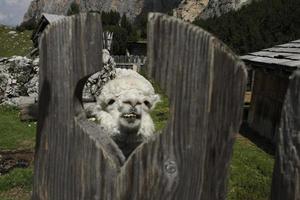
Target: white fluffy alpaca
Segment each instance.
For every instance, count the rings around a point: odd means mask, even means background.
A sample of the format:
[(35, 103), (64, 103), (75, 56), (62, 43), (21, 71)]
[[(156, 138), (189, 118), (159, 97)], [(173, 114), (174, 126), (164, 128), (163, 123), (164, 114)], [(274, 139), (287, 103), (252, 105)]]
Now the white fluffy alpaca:
[(153, 136), (154, 130), (154, 124), (150, 115), (149, 111), (154, 108), (155, 104), (159, 101), (159, 95), (155, 94), (152, 84), (142, 76), (133, 70), (121, 69), (116, 69), (116, 75), (115, 79), (111, 80), (104, 85), (100, 94), (97, 98), (98, 110), (95, 114), (97, 120), (102, 128), (104, 128), (112, 137), (123, 151), (127, 157), (135, 147), (142, 142), (147, 140)]

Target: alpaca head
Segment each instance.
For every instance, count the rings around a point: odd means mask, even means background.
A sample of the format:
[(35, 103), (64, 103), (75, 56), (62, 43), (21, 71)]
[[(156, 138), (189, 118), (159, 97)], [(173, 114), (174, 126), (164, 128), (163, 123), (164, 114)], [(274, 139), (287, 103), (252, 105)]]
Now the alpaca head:
[(141, 140), (145, 140), (151, 137), (154, 131), (154, 125), (149, 112), (159, 100), (159, 95), (155, 94), (154, 89), (150, 82), (133, 70), (117, 69), (116, 78), (110, 81), (104, 85), (100, 94), (97, 99), (97, 104), (101, 107), (100, 111), (96, 116), (97, 119), (102, 127), (113, 137), (125, 140), (136, 140), (138, 137)]

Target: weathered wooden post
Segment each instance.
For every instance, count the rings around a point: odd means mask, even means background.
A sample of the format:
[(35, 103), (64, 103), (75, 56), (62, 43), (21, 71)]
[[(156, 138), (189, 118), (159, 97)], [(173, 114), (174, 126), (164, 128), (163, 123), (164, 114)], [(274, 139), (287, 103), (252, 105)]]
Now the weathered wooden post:
[(279, 130), (277, 134), (277, 149), (276, 156), (275, 165), (273, 173), (272, 188), (271, 197), (272, 200), (300, 200), (300, 71), (296, 71), (291, 78), (289, 87), (286, 95), (281, 117), (281, 121)]
[(198, 199), (209, 200), (225, 199), (228, 168), (235, 136), (238, 131), (242, 115), (243, 95), (246, 82), (246, 72), (244, 66), (232, 52), (215, 38), (201, 29), (170, 17), (159, 14), (151, 14), (149, 18), (148, 33), (148, 55), (149, 61), (147, 69), (148, 75), (158, 82), (169, 97), (171, 114), (167, 126), (153, 141), (140, 145), (126, 161), (122, 153), (114, 142), (94, 124), (86, 119), (81, 104), (81, 94), (84, 82), (89, 75), (101, 69), (101, 24), (99, 16), (94, 14), (82, 15), (74, 17), (67, 18), (51, 26), (41, 38), (41, 65), (40, 96), (37, 151), (36, 157), (33, 199), (65, 200), (70, 199), (133, 200), (194, 200)]

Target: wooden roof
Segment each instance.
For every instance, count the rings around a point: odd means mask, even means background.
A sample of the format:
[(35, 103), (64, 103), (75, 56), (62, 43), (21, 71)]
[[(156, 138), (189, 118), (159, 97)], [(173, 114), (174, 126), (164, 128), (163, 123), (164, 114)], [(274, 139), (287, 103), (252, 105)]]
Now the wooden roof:
[(294, 70), (298, 68), (300, 68), (300, 40), (296, 40), (288, 43), (275, 46), (271, 48), (264, 49), (260, 51), (251, 53), (248, 54), (240, 57), (241, 59), (247, 63), (257, 66), (264, 67), (281, 67), (277, 69), (279, 69)]

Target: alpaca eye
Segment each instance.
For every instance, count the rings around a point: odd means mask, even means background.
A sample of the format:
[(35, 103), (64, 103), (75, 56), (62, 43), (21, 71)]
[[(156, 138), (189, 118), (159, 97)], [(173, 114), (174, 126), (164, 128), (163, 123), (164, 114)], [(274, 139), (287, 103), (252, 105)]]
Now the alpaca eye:
[(110, 99), (107, 104), (110, 105), (111, 105), (116, 102), (115, 101), (114, 99)]
[(148, 108), (151, 108), (152, 105), (151, 104), (149, 101), (145, 100), (144, 103)]

